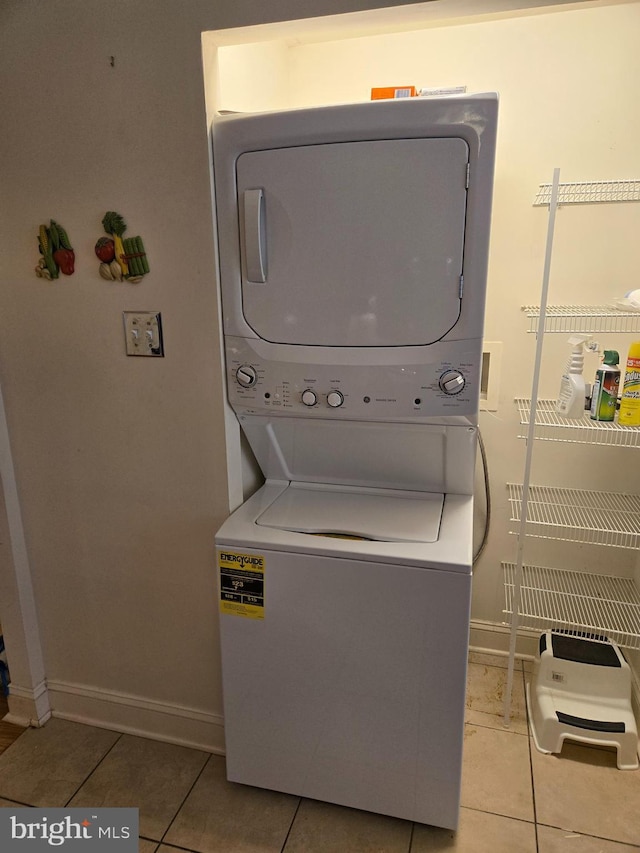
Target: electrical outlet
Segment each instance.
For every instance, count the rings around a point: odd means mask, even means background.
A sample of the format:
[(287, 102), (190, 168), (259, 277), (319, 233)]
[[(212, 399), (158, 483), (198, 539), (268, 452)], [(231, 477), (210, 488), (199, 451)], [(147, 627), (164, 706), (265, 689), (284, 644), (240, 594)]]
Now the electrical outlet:
[(123, 312), (126, 352), (127, 356), (148, 356), (163, 357), (164, 355), (161, 319), (161, 314), (157, 312), (141, 312)]

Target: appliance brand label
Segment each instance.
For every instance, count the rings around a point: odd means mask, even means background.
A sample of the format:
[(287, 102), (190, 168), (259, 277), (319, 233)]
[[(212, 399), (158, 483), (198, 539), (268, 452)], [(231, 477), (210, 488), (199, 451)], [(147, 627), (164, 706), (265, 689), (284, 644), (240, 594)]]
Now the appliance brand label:
[(264, 619), (264, 577), (266, 561), (263, 555), (221, 551), (219, 555), (220, 585), (220, 612), (255, 619)]
[(0, 851), (35, 851), (66, 850), (88, 853), (93, 850), (117, 853), (138, 853), (138, 828), (139, 814), (137, 808), (111, 808), (90, 809), (72, 808), (0, 808)]

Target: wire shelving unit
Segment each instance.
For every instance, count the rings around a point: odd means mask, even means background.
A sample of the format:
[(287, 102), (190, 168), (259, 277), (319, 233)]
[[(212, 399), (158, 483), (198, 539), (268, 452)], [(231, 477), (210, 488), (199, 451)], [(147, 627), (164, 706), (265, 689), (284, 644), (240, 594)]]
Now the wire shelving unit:
[[(555, 400), (544, 400), (537, 401), (535, 420), (535, 438), (539, 440), (632, 448), (640, 448), (640, 427), (626, 427), (614, 422), (596, 421), (591, 419), (587, 411), (580, 419), (568, 419), (556, 413)], [(515, 402), (518, 408), (521, 425), (526, 426), (530, 425), (531, 402), (530, 398), (516, 398)], [(526, 438), (524, 431), (520, 431), (518, 438)]]
[(539, 305), (522, 307), (529, 321), (527, 332), (536, 334), (536, 348), (530, 399), (517, 398), (521, 424), (526, 426), (526, 454), (522, 484), (508, 484), (511, 518), (518, 541), (516, 561), (503, 564), (506, 612), (510, 615), (509, 659), (504, 711), (505, 725), (509, 725), (517, 633), (519, 627), (541, 630), (554, 627), (590, 634), (596, 639), (604, 635), (624, 646), (640, 649), (640, 595), (634, 582), (627, 579), (560, 568), (549, 568), (526, 565), (523, 558), (525, 538), (534, 537), (637, 550), (640, 545), (640, 496), (556, 487), (532, 485), (531, 474), (534, 439), (633, 447), (640, 447), (640, 429), (592, 421), (586, 416), (573, 420), (557, 419), (553, 401), (539, 399), (539, 385), (544, 335), (548, 333), (640, 333), (640, 313), (621, 302), (609, 305), (551, 305), (548, 300), (550, 272), (556, 213), (559, 205), (640, 201), (640, 180), (605, 181), (560, 183), (560, 170), (555, 168), (552, 183), (540, 185), (533, 205), (549, 205), (549, 213), (544, 267)]
[[(640, 311), (625, 310), (606, 305), (548, 305), (545, 309), (544, 333), (627, 333), (640, 332)], [(537, 333), (539, 329), (540, 306), (523, 306), (522, 310), (529, 319), (528, 333)]]
[[(631, 549), (640, 547), (640, 496), (634, 495), (548, 486), (530, 485), (526, 521), (526, 535), (538, 538), (557, 539), (574, 542)], [(508, 483), (512, 522), (521, 523), (523, 485)]]
[[(589, 181), (558, 183), (557, 204), (584, 204), (633, 201), (640, 201), (640, 180), (636, 179)], [(550, 205), (552, 194), (552, 183), (544, 183), (539, 186), (533, 205), (537, 206)]]
[[(541, 631), (551, 628), (579, 632), (594, 640), (604, 636), (626, 648), (640, 649), (640, 593), (632, 579), (537, 566), (523, 565), (522, 570), (519, 613), (519, 626), (525, 629)], [(503, 562), (505, 599), (504, 614), (513, 617), (513, 603), (516, 574), (516, 563)]]

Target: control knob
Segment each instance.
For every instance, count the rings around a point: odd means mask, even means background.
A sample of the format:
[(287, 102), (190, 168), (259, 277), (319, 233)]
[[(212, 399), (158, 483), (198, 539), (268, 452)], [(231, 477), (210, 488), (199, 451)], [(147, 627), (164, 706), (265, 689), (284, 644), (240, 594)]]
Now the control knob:
[(335, 408), (341, 407), (344, 401), (344, 396), (339, 390), (333, 390), (328, 393), (327, 398), (327, 403), (330, 407)]
[(302, 402), (305, 406), (312, 407), (316, 405), (317, 401), (317, 396), (315, 392), (311, 389), (305, 389), (302, 393), (301, 398)]
[(455, 395), (461, 392), (465, 385), (465, 379), (462, 373), (458, 370), (446, 370), (439, 379), (439, 387), (446, 395)]
[(236, 380), (238, 384), (245, 388), (251, 388), (257, 383), (257, 373), (255, 368), (250, 365), (241, 365), (236, 371)]

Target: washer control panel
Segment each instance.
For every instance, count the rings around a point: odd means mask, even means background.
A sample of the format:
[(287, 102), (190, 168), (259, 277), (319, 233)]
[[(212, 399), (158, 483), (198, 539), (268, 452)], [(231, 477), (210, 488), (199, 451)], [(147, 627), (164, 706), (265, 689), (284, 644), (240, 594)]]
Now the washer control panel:
[(243, 413), (303, 415), (313, 417), (377, 420), (418, 420), (431, 417), (455, 415), (472, 415), (477, 413), (481, 354), (479, 342), (456, 342), (429, 347), (426, 363), (372, 364), (352, 364), (330, 365), (260, 358), (245, 339), (232, 338), (227, 348), (227, 372), (229, 400), (232, 406)]

